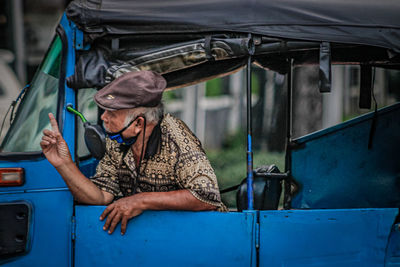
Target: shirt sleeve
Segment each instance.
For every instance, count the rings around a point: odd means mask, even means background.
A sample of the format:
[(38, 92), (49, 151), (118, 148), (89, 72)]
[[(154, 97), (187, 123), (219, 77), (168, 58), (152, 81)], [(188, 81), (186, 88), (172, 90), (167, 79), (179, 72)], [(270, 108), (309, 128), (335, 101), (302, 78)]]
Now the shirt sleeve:
[(179, 156), (176, 167), (178, 179), (182, 187), (190, 191), (192, 195), (201, 201), (219, 207), (220, 211), (225, 209), (221, 201), (217, 179), (213, 169), (203, 149), (202, 149), (200, 141), (188, 130), (182, 128), (186, 133), (181, 136), (180, 140), (176, 140), (179, 147)]
[(178, 163), (178, 179), (180, 180), (182, 187), (189, 190), (192, 194), (195, 197), (201, 201), (216, 206), (220, 206), (221, 202), (219, 190), (217, 182), (216, 177), (213, 170), (204, 154), (193, 151), (180, 155), (180, 159)]
[(119, 165), (120, 158), (123, 154), (119, 151), (119, 147), (114, 144), (111, 140), (107, 138), (106, 141), (106, 152), (104, 156), (100, 161), (96, 169), (96, 174), (90, 179), (98, 188), (102, 190), (110, 193), (118, 197), (121, 193), (118, 180), (118, 174), (117, 169)]

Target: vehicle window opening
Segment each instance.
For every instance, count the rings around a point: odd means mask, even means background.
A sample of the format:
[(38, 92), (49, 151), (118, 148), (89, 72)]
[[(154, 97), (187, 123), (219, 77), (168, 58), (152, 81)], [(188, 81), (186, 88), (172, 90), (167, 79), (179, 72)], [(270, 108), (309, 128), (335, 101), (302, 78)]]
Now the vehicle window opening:
[(62, 43), (60, 37), (56, 35), (45, 57), (33, 79), (19, 106), (13, 122), (0, 147), (1, 152), (32, 152), (41, 151), (40, 144), (42, 131), (50, 126), (50, 122), (47, 118), (47, 114), (51, 112), (57, 115), (57, 107), (59, 91), (59, 80), (62, 51)]

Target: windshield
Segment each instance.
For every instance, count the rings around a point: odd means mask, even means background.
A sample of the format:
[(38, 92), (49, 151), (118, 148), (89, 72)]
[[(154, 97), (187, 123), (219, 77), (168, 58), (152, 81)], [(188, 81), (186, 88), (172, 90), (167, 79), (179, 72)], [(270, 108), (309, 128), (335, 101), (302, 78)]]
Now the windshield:
[(58, 94), (58, 86), (61, 58), (62, 43), (60, 37), (56, 36), (53, 41), (47, 54), (38, 71), (35, 75), (28, 90), (21, 103), (11, 127), (2, 143), (0, 152), (30, 152), (41, 151), (40, 142), (42, 135), (42, 131), (50, 126), (48, 117), (48, 113), (56, 114)]

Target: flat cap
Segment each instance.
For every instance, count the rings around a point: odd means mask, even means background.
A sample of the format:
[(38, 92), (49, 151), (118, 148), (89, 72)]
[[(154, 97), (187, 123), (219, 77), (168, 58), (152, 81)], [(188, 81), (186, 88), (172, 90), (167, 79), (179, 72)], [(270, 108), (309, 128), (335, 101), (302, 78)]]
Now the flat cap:
[(160, 74), (152, 71), (139, 71), (135, 72), (130, 72), (123, 75), (113, 81), (95, 94), (94, 99), (98, 106), (106, 110), (112, 110), (127, 109), (139, 107), (155, 107), (160, 103), (164, 89), (166, 88), (167, 82)]

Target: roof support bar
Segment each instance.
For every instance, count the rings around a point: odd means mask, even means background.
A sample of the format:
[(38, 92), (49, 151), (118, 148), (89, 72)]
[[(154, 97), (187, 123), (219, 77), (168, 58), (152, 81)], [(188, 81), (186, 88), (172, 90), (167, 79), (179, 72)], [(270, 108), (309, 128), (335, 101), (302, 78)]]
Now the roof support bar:
[(247, 201), (248, 199), (247, 208), (249, 210), (254, 210), (254, 201), (253, 180), (253, 163), (252, 140), (252, 106), (251, 95), (252, 91), (251, 76), (251, 69), (252, 55), (254, 52), (254, 46), (251, 34), (249, 34), (249, 41), (248, 43), (249, 53), (247, 65), (247, 106)]
[(291, 209), (291, 160), (292, 138), (292, 98), (293, 76), (293, 62), (294, 62), (293, 58), (289, 58), (288, 61), (287, 84), (287, 96), (286, 119), (286, 142), (285, 165), (285, 172), (288, 176), (286, 180), (284, 180), (284, 209)]

